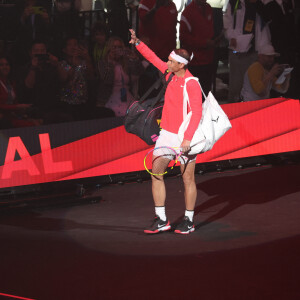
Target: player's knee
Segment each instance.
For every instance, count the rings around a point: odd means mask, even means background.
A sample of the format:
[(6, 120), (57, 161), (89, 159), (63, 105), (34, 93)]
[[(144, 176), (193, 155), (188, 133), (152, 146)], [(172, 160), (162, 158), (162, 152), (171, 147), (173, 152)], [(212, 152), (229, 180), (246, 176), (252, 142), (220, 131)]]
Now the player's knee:
[(160, 175), (151, 175), (152, 182), (155, 184), (160, 184), (158, 183), (164, 182), (164, 176)]
[(183, 179), (183, 181), (185, 185), (189, 185), (195, 182), (195, 179), (194, 174), (184, 174)]

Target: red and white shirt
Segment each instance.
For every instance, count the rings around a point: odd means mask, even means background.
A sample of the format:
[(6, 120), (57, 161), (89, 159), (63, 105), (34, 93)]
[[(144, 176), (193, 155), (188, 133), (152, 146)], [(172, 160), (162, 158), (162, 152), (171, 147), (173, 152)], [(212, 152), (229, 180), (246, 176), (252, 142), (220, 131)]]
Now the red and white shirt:
[[(194, 76), (187, 70), (186, 71), (184, 77), (179, 77), (174, 75), (167, 87), (165, 94), (165, 100), (162, 115), (161, 124), (161, 128), (173, 133), (178, 133), (179, 128), (183, 121), (183, 90), (186, 78)], [(192, 112), (192, 117), (184, 136), (184, 139), (191, 141), (194, 134), (200, 122), (202, 114), (202, 93), (199, 84), (194, 80), (190, 80), (187, 84), (187, 92), (189, 97), (190, 105)], [(145, 58), (163, 73), (167, 70), (167, 63), (158, 58), (154, 52), (148, 48), (142, 41), (136, 48)], [(167, 81), (170, 75), (170, 73), (166, 77)]]
[(157, 55), (161, 58), (167, 58), (170, 52), (176, 48), (176, 34), (177, 16), (177, 12), (176, 5), (171, 1), (167, 6), (163, 6), (159, 7), (155, 13), (149, 18), (146, 17), (147, 13), (155, 6), (156, 0), (141, 0), (139, 6), (138, 12), (139, 18), (139, 35), (142, 39), (149, 38), (149, 45)]
[(204, 65), (209, 64), (213, 62), (213, 58), (214, 52), (213, 48), (207, 48), (206, 45), (208, 40), (212, 39), (214, 34), (213, 25), (213, 14), (211, 6), (209, 4), (199, 5), (192, 1), (184, 10), (181, 16), (180, 25), (180, 39), (181, 47), (185, 49), (190, 53), (194, 53), (194, 57), (190, 64), (193, 65)]

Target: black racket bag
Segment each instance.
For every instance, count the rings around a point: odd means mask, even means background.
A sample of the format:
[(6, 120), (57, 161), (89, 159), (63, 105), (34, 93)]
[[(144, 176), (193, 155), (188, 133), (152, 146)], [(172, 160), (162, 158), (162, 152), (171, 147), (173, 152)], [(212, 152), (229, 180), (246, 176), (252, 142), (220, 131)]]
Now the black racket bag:
[[(127, 110), (124, 121), (124, 125), (127, 132), (137, 135), (149, 145), (151, 145), (155, 143), (159, 135), (160, 129), (160, 120), (161, 118), (164, 100), (164, 96), (167, 85), (173, 77), (172, 73), (166, 83), (165, 77), (167, 73), (166, 71), (154, 84), (145, 94), (139, 101), (135, 101), (130, 104)], [(155, 89), (159, 88), (160, 87), (162, 88), (156, 97), (150, 99), (146, 99), (149, 94)]]

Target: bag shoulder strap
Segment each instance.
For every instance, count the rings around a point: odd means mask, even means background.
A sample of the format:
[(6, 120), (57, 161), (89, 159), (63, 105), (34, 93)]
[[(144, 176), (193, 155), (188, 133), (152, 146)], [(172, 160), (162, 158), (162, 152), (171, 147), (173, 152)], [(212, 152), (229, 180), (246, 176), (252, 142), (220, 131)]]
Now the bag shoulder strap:
[[(164, 82), (163, 85), (162, 89), (161, 90), (157, 96), (155, 98), (152, 103), (151, 107), (153, 107), (158, 103), (160, 102), (164, 94), (169, 83), (172, 79), (174, 75), (172, 72), (171, 75), (169, 77), (168, 81)], [(164, 98), (163, 101), (161, 102), (164, 102)]]
[(196, 80), (199, 84), (201, 90), (205, 100), (206, 100), (207, 97), (203, 90), (203, 89), (198, 78), (196, 77), (189, 77), (185, 79), (185, 82), (184, 87), (186, 92), (186, 85), (188, 81), (192, 80)]
[(189, 77), (185, 79), (183, 95), (183, 116), (184, 120), (187, 114), (187, 106), (188, 104), (191, 109), (190, 105), (189, 98), (187, 91), (187, 87), (186, 89), (187, 83), (188, 81), (193, 80), (197, 81), (199, 85), (205, 100), (206, 100), (207, 97), (204, 92), (198, 78), (196, 77)]
[[(162, 81), (164, 87), (168, 82), (169, 84), (170, 77), (167, 83), (165, 79), (165, 78), (168, 73), (167, 70), (162, 74), (161, 74), (157, 80), (155, 82), (147, 91), (141, 98), (139, 101), (141, 104), (144, 100), (148, 99), (147, 98), (153, 90), (158, 88)], [(172, 75), (171, 73), (170, 78)]]

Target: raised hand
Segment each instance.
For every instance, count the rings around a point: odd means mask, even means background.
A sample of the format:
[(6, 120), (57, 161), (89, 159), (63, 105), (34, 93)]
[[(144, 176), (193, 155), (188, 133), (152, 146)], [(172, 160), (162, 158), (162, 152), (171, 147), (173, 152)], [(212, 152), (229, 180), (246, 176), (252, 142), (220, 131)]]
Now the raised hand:
[(282, 65), (276, 64), (275, 63), (270, 72), (272, 75), (272, 76), (276, 76), (280, 74), (281, 72), (282, 74), (283, 69)]
[(139, 40), (136, 36), (136, 34), (134, 30), (133, 29), (129, 29), (129, 30), (131, 34), (131, 40), (128, 42), (131, 44), (136, 44)]

